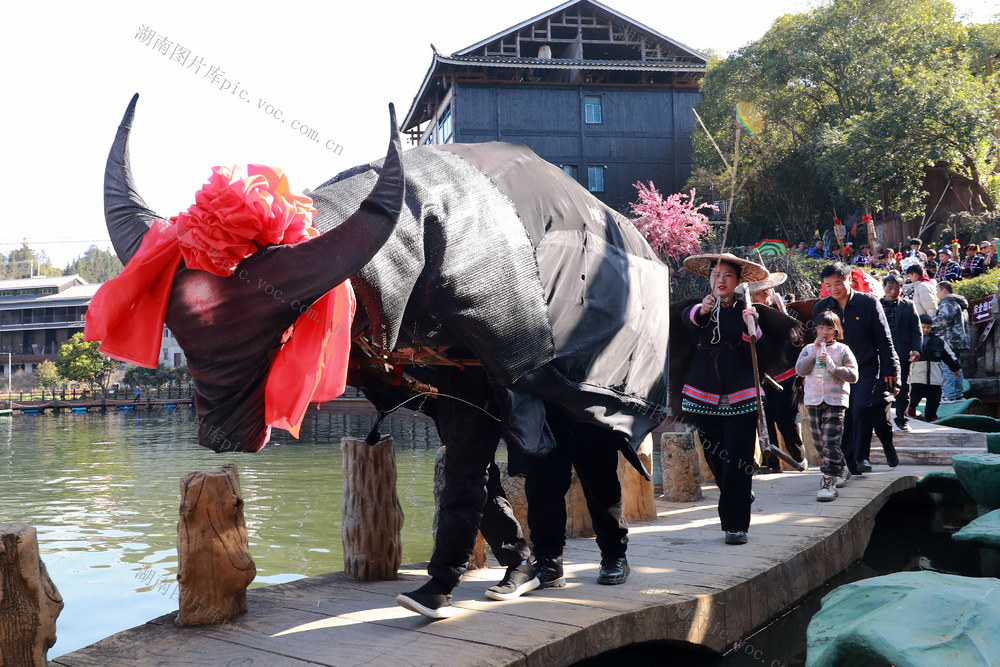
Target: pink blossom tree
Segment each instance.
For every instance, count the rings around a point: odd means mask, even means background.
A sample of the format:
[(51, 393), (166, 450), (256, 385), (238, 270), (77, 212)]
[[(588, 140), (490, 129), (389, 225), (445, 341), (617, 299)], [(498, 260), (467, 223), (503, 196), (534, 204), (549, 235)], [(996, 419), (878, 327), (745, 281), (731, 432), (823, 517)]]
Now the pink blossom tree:
[(701, 252), (700, 240), (708, 234), (710, 228), (707, 217), (699, 209), (719, 210), (714, 206), (708, 205), (698, 206), (694, 205), (696, 190), (692, 188), (688, 194), (676, 193), (664, 199), (650, 180), (648, 187), (639, 181), (633, 185), (638, 191), (639, 203), (630, 203), (633, 214), (638, 218), (632, 221), (656, 253), (674, 259), (687, 255)]

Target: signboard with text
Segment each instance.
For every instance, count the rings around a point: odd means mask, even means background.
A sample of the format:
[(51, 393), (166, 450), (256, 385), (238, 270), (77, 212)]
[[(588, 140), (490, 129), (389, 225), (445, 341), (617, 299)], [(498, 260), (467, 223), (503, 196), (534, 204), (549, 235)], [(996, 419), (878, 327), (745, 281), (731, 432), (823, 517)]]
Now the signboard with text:
[(992, 305), (995, 296), (989, 296), (970, 302), (970, 312), (971, 310), (970, 320), (972, 324), (981, 324), (992, 321), (994, 317)]

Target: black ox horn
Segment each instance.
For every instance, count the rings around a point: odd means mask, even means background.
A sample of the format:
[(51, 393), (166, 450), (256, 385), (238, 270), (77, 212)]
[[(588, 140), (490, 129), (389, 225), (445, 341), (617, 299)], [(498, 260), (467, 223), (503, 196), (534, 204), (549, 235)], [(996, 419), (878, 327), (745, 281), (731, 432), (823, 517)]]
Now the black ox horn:
[(129, 151), (129, 139), (138, 93), (130, 101), (119, 127), (107, 161), (105, 177), (105, 216), (109, 234), (117, 254), (123, 264), (127, 263), (138, 249), (146, 232), (153, 221), (161, 217), (148, 208), (141, 196), (136, 192), (130, 166)]
[[(131, 170), (129, 152), (129, 137), (138, 97), (136, 93), (127, 107), (108, 157), (105, 178), (105, 217), (110, 237), (120, 260), (125, 264), (134, 255), (153, 221), (163, 218), (150, 209), (136, 190)], [(363, 261), (346, 273), (345, 277), (359, 270), (390, 233), (401, 211), (405, 197), (405, 181), (400, 157), (401, 145), (394, 107), (390, 103), (391, 137), (387, 154), (377, 183), (357, 211), (342, 224), (323, 235), (332, 237), (328, 241), (346, 241), (360, 230), (371, 225), (366, 231), (369, 238), (354, 238), (350, 245), (362, 245), (375, 246)], [(383, 223), (372, 225), (376, 220)], [(354, 255), (359, 258), (365, 255)]]

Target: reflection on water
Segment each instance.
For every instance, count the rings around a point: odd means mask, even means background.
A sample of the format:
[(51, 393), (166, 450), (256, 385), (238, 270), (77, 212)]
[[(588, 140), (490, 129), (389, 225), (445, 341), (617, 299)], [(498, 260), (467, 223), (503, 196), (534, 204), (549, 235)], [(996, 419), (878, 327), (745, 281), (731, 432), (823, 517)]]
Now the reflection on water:
[[(276, 431), (266, 448), (255, 454), (216, 454), (197, 445), (193, 410), (179, 408), (172, 410), (17, 415), (0, 420), (0, 522), (22, 521), (36, 527), (44, 562), (66, 605), (57, 624), (58, 642), (48, 655), (53, 658), (176, 609), (176, 537), (181, 477), (193, 471), (235, 462), (240, 475), (250, 547), (258, 569), (254, 587), (343, 569), (341, 529), (342, 456), (338, 442), (346, 435), (364, 438), (375, 418), (372, 409), (347, 408), (337, 413), (309, 411), (298, 442), (283, 431)], [(381, 434), (391, 434), (395, 440), (400, 502), (405, 514), (402, 563), (422, 562), (430, 558), (433, 505), (433, 463), (440, 443), (432, 421), (402, 410), (387, 418), (380, 427)]]

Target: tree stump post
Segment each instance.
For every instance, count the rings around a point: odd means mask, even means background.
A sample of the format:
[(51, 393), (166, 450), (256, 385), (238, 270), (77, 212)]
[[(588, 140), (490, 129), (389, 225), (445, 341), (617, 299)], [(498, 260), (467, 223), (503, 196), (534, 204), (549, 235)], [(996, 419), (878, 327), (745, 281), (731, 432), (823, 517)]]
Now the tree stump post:
[[(444, 487), (444, 468), (447, 448), (443, 446), (439, 448), (435, 461), (434, 488), (435, 509), (432, 526), (432, 532), (436, 541), (439, 514), (440, 510), (440, 497)], [(483, 568), (487, 566), (486, 544), (481, 532), (477, 533), (474, 549), (467, 566), (470, 570)]]
[(566, 526), (566, 537), (590, 538), (595, 536), (590, 513), (586, 503), (586, 498), (578, 475), (574, 467), (572, 470), (570, 487), (565, 497), (567, 521)]
[[(623, 455), (619, 454), (618, 467), (618, 474), (622, 488), (623, 513), (628, 522), (643, 522), (655, 520), (657, 516), (654, 487), (652, 480), (647, 480), (627, 461)], [(652, 474), (653, 470), (653, 438), (651, 434), (646, 436), (637, 451), (637, 455), (645, 468)]]
[(393, 439), (386, 435), (374, 446), (367, 445), (363, 439), (343, 438), (341, 442), (344, 471), (342, 536), (345, 574), (355, 579), (366, 581), (395, 579), (402, 560), (401, 533), (404, 517), (397, 493), (397, 477)]
[(695, 445), (694, 433), (690, 431), (684, 432), (668, 432), (662, 434), (660, 443), (664, 498), (671, 502), (693, 502), (702, 498), (701, 482), (703, 478), (699, 453)]
[(230, 620), (247, 612), (246, 589), (256, 575), (255, 564), (249, 552), (238, 473), (235, 464), (229, 463), (218, 468), (190, 473), (180, 480), (181, 500), (177, 542), (180, 595), (178, 624), (182, 626), (194, 626)]
[(41, 667), (47, 665), (47, 652), (56, 642), (56, 620), (64, 605), (62, 598), (48, 575), (44, 564), (40, 559), (35, 528), (22, 522), (0, 523), (0, 665), (9, 666)]

